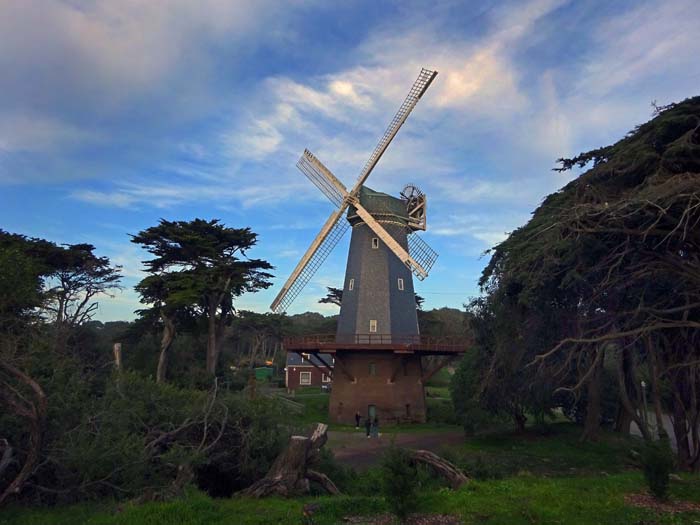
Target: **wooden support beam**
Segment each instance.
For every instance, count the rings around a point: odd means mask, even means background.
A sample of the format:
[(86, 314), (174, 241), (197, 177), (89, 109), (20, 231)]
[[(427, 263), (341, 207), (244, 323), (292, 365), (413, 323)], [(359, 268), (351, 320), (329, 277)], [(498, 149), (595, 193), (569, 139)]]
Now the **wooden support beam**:
[(349, 371), (342, 361), (339, 355), (336, 355), (335, 360), (335, 365), (340, 372), (343, 373), (348, 380), (354, 383), (356, 383), (356, 379)]
[(406, 366), (406, 359), (405, 357), (401, 357), (401, 358), (397, 360), (397, 363), (392, 372), (391, 379), (390, 377), (389, 383), (392, 384), (395, 382), (396, 377), (401, 369)]
[(318, 369), (324, 374), (328, 375), (333, 380), (333, 370), (331, 366), (322, 358), (320, 356), (317, 351), (310, 354), (320, 361), (326, 368), (324, 369), (316, 365), (310, 360), (311, 364)]
[[(318, 370), (321, 371), (322, 374), (324, 374), (328, 371), (327, 370), (319, 366), (311, 359), (308, 360), (311, 365)], [(309, 353), (310, 355), (316, 357), (316, 354), (314, 353)]]
[(458, 356), (454, 355), (452, 356), (448, 356), (435, 366), (433, 370), (426, 372), (423, 376), (421, 380), (424, 385), (438, 372), (450, 363), (454, 361)]

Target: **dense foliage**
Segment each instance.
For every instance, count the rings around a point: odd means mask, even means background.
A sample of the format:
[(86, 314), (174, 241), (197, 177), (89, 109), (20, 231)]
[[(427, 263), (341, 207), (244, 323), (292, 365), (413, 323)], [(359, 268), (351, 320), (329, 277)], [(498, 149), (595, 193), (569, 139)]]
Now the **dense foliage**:
[[(614, 412), (615, 426), (625, 433), (634, 421), (648, 440), (665, 435), (663, 426), (649, 427), (643, 413), (642, 379), (649, 388), (648, 398), (658, 420), (669, 414), (678, 438), (679, 463), (685, 468), (700, 469), (700, 250), (700, 96), (661, 109), (653, 120), (635, 129), (616, 144), (561, 161), (563, 170), (593, 162), (593, 168), (545, 199), (530, 221), (493, 249), (491, 259), (480, 281), (485, 296), (471, 303), (479, 355), (476, 377), (465, 372), (470, 399), (490, 411), (510, 413), (517, 422), (527, 413), (546, 414), (552, 406), (569, 406), (568, 412), (583, 420), (585, 438), (595, 439), (602, 422)], [(612, 395), (614, 408), (606, 409)]]
[[(227, 282), (220, 292), (235, 295), (267, 286), (266, 261), (234, 259), (233, 253), (254, 244), (255, 236), (249, 229), (233, 230), (220, 227), (216, 221), (193, 221), (205, 230), (220, 233), (219, 244), (205, 257), (211, 263), (220, 252), (224, 254), (217, 264), (204, 263), (183, 280), (182, 274), (158, 275), (139, 289), (146, 300), (177, 297), (178, 305), (168, 312), (186, 334), (182, 339), (177, 362), (178, 385), (155, 384), (152, 379), (158, 354), (157, 328), (146, 314), (135, 323), (101, 323), (90, 320), (98, 306), (97, 299), (120, 287), (120, 270), (107, 259), (94, 254), (95, 247), (87, 244), (59, 246), (51, 242), (0, 231), (0, 450), (0, 502), (19, 498), (45, 502), (59, 502), (93, 498), (159, 498), (178, 493), (193, 482), (212, 493), (228, 493), (249, 484), (264, 473), (291, 429), (276, 403), (230, 390), (230, 381), (203, 373), (207, 336), (182, 306), (188, 302), (191, 313), (207, 305), (207, 296), (221, 277)], [(198, 284), (185, 281), (194, 275), (202, 279)], [(112, 350), (114, 342), (121, 342), (123, 351)], [(201, 369), (188, 365), (201, 362)]]
[(152, 312), (144, 312), (151, 317), (159, 317), (164, 325), (157, 379), (164, 381), (168, 351), (175, 335), (175, 320), (186, 312), (201, 318), (207, 329), (206, 371), (213, 376), (216, 372), (220, 356), (223, 331), (233, 318), (235, 298), (246, 292), (253, 292), (270, 287), (272, 274), (266, 273), (273, 267), (265, 260), (248, 258), (247, 253), (257, 242), (257, 235), (248, 228), (228, 228), (216, 220), (169, 221), (162, 219), (158, 225), (139, 232), (131, 241), (143, 247), (154, 257), (144, 263), (149, 274), (137, 287), (143, 302), (152, 306)]

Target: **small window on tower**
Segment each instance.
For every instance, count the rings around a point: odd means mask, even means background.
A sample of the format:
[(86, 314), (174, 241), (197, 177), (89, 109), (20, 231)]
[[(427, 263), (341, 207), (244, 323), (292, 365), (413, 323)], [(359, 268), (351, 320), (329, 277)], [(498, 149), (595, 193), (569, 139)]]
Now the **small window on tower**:
[(403, 278), (398, 278), (398, 289), (402, 291), (404, 290), (404, 282)]
[(349, 279), (348, 290), (351, 291), (354, 289), (354, 278)]
[(374, 249), (378, 249), (379, 245), (379, 239), (377, 238), (372, 238), (372, 248)]
[(370, 324), (369, 329), (370, 333), (376, 333), (377, 331), (377, 320), (370, 320)]
[(372, 363), (369, 363), (369, 375), (374, 376), (376, 375), (376, 365), (374, 362), (370, 362)]

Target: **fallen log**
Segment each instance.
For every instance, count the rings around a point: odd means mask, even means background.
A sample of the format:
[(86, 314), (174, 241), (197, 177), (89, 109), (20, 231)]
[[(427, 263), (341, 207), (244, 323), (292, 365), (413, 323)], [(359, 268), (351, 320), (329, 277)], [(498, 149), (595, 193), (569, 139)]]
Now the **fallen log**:
[(332, 481), (327, 476), (308, 468), (316, 461), (321, 447), (326, 443), (328, 425), (319, 422), (309, 437), (303, 436), (292, 436), (286, 448), (275, 460), (265, 477), (237, 494), (241, 495), (258, 498), (274, 495), (289, 497), (307, 494), (310, 490), (310, 482), (316, 482), (331, 494), (340, 494), (340, 492)]
[(456, 489), (470, 480), (467, 477), (458, 467), (435, 454), (426, 450), (409, 450), (409, 454), (412, 462), (424, 465), (431, 469), (434, 473), (446, 479), (452, 489)]

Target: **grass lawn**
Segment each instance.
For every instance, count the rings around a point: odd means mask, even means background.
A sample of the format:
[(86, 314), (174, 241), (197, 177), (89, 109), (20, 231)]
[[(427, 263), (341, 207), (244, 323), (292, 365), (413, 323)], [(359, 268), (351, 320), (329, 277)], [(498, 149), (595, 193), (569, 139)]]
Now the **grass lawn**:
[(641, 439), (609, 432), (603, 432), (600, 441), (580, 443), (581, 428), (569, 422), (551, 423), (542, 429), (531, 427), (524, 433), (511, 431), (491, 433), (467, 438), (463, 445), (446, 447), (441, 453), (473, 475), (480, 476), (480, 469), (486, 470), (483, 477), (503, 477), (525, 473), (549, 476), (574, 475), (597, 475), (604, 476), (637, 468), (638, 464), (631, 451), (641, 446)]
[[(692, 524), (700, 520), (700, 513), (656, 514), (650, 510), (628, 507), (624, 502), (624, 494), (642, 490), (644, 482), (638, 471), (606, 476), (564, 477), (552, 478), (523, 475), (502, 480), (474, 481), (457, 491), (444, 489), (421, 493), (419, 500), (419, 512), (456, 514), (468, 524), (518, 525), (545, 524), (617, 525), (622, 524), (660, 525), (665, 524)], [(317, 503), (318, 507), (312, 522), (319, 525), (340, 523), (348, 515), (371, 515), (386, 511), (386, 505), (380, 497), (324, 497), (289, 500), (212, 499), (193, 490), (186, 498), (166, 503), (150, 503), (138, 506), (97, 504), (34, 510), (11, 508), (0, 513), (0, 523), (10, 525), (147, 525), (165, 524), (186, 525), (262, 524), (301, 524), (302, 508), (305, 503)], [(673, 497), (700, 502), (700, 480), (684, 477), (683, 481), (674, 481), (671, 488)]]

